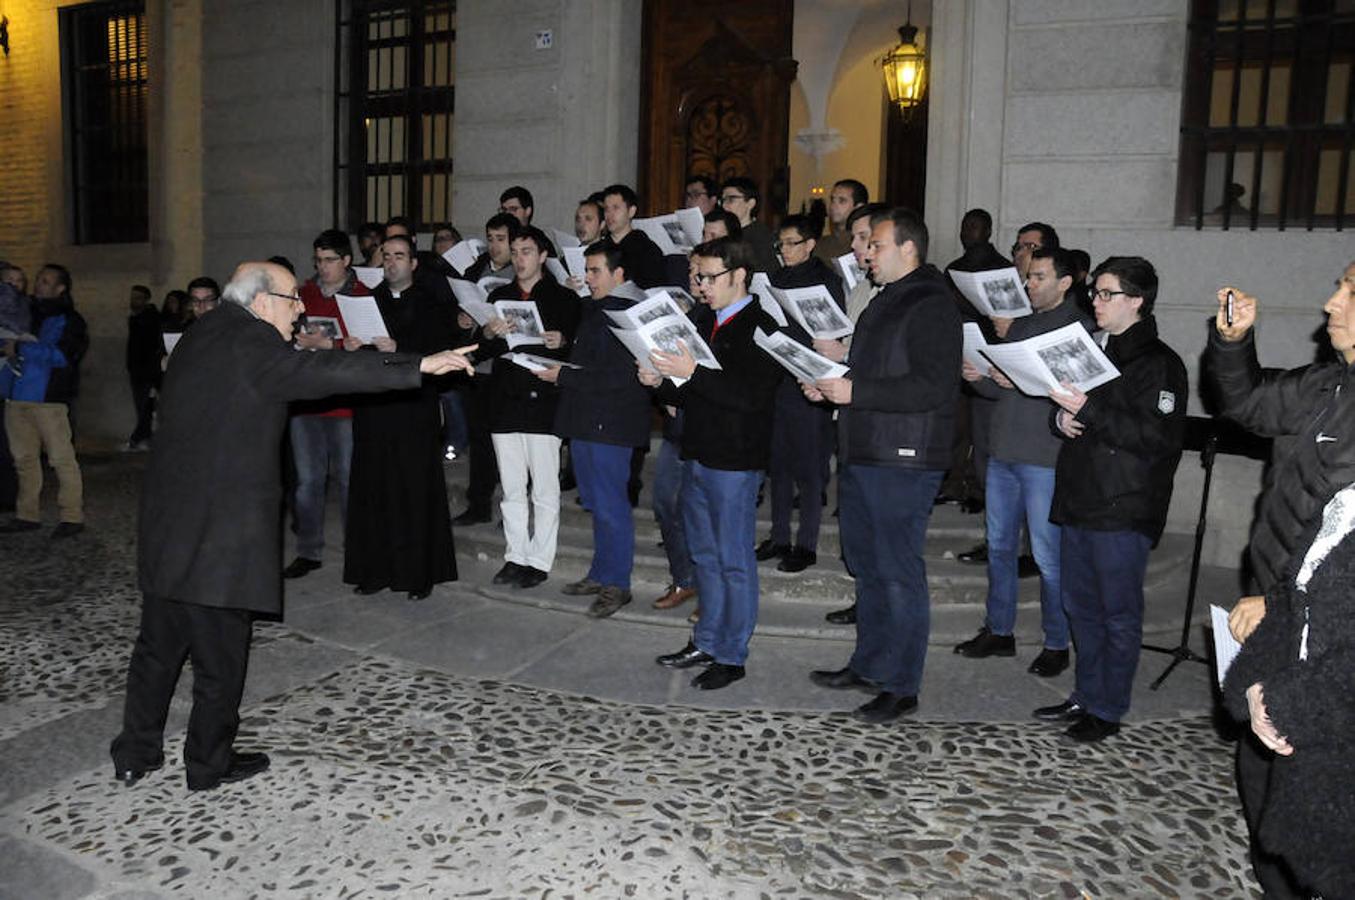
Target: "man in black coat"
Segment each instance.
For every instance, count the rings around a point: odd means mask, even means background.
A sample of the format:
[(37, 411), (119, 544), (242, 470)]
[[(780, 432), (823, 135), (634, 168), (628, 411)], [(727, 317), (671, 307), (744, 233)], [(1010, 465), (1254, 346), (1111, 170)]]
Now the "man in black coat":
[(950, 456), (955, 402), (960, 383), (962, 324), (943, 275), (925, 262), (929, 234), (920, 217), (900, 207), (874, 225), (866, 258), (872, 280), (885, 287), (861, 313), (846, 362), (852, 370), (843, 378), (822, 379), (802, 389), (811, 401), (826, 400), (839, 406), (840, 517), (843, 552), (856, 581), (857, 637), (855, 651), (846, 668), (814, 671), (810, 678), (820, 686), (836, 689), (873, 688), (879, 693), (855, 712), (864, 721), (883, 724), (915, 709), (925, 661), (930, 624), (930, 600), (922, 551), (931, 509)]
[(631, 224), (638, 211), (638, 197), (628, 185), (615, 184), (603, 189), (604, 217), (609, 241), (617, 246), (622, 254), (622, 263), (630, 280), (642, 288), (656, 287), (665, 284), (667, 272), (662, 251), (646, 234), (633, 228)]
[[(1258, 434), (1272, 437), (1289, 436), (1293, 442), (1291, 452), (1276, 464), (1258, 504), (1247, 555), (1257, 587), (1267, 596), (1279, 588), (1286, 565), (1303, 546), (1305, 531), (1336, 492), (1355, 480), (1355, 441), (1348, 438), (1355, 423), (1355, 385), (1351, 382), (1355, 357), (1355, 265), (1347, 267), (1323, 309), (1328, 314), (1327, 332), (1339, 360), (1280, 372), (1261, 370), (1257, 357), (1254, 334), (1258, 300), (1231, 286), (1218, 291), (1218, 311), (1201, 364), (1207, 384), (1217, 395), (1223, 416)], [(1267, 897), (1286, 898), (1308, 896), (1293, 884), (1283, 864), (1262, 846), (1257, 836), (1271, 778), (1275, 755), (1250, 734), (1239, 741), (1237, 761), (1238, 787), (1252, 839), (1251, 852), (1254, 871)], [(1230, 614), (1230, 629), (1244, 642), (1266, 614), (1271, 602), (1260, 595), (1242, 599)], [(1233, 318), (1227, 321), (1228, 294), (1233, 293)]]
[(632, 509), (626, 492), (633, 449), (648, 445), (652, 407), (650, 393), (635, 378), (635, 359), (610, 330), (612, 323), (606, 312), (625, 309), (646, 298), (644, 292), (626, 278), (620, 249), (609, 242), (597, 242), (585, 251), (585, 277), (591, 296), (582, 300), (582, 313), (567, 367), (555, 366), (536, 373), (537, 379), (559, 385), (559, 401), (555, 418), (555, 433), (569, 443), (581, 504), (592, 514), (594, 551), (589, 571), (584, 578), (563, 587), (563, 593), (573, 596), (596, 596), (587, 613), (594, 618), (608, 617), (630, 601), (635, 536)]
[(163, 339), (159, 312), (150, 301), (150, 289), (142, 285), (134, 285), (131, 289), (129, 299), (128, 337), (126, 347), (126, 363), (136, 414), (136, 424), (128, 440), (126, 450), (146, 450), (152, 434), (152, 420), (154, 408), (154, 392), (159, 384), (161, 373), (161, 359), (164, 354)]
[(268, 768), (266, 755), (233, 753), (254, 613), (281, 613), (281, 477), (279, 451), (291, 401), (342, 394), (418, 387), (423, 375), (471, 368), (463, 352), (447, 351), (421, 358), (402, 354), (315, 354), (295, 352), (291, 344), (293, 325), (303, 309), (292, 274), (271, 263), (242, 263), (223, 293), (228, 302), (184, 336), (165, 376), (160, 429), (145, 476), (138, 525), (138, 579), (144, 598), (139, 632), (129, 665), (123, 730), (110, 746), (117, 779), (129, 786), (163, 764), (163, 729), (182, 663), (190, 657), (194, 671), (194, 700), (184, 752), (189, 790), (201, 790), (249, 777)]
[(708, 667), (691, 682), (701, 690), (721, 689), (744, 677), (748, 643), (755, 626), (758, 607), (758, 578), (754, 553), (757, 490), (769, 458), (773, 396), (782, 370), (753, 340), (757, 329), (771, 334), (778, 326), (746, 289), (751, 273), (751, 250), (740, 241), (726, 238), (698, 245), (692, 255), (698, 269), (693, 281), (715, 317), (698, 327), (721, 368), (698, 367), (689, 347), (674, 353), (651, 353), (654, 372), (640, 369), (641, 382), (657, 388), (660, 402), (684, 408), (682, 456), (688, 465), (683, 474), (683, 519), (701, 601), (701, 614), (690, 640), (682, 650), (658, 657), (656, 663), (670, 668)]
[(1188, 387), (1186, 370), (1179, 356), (1159, 338), (1152, 311), (1159, 284), (1154, 267), (1140, 257), (1110, 257), (1095, 270), (1093, 298), (1097, 327), (1106, 335), (1104, 350), (1121, 375), (1085, 393), (1070, 385), (1050, 396), (1059, 407), (1051, 424), (1065, 440), (1057, 459), (1050, 520), (1060, 526), (1060, 589), (1076, 649), (1075, 688), (1066, 702), (1034, 710), (1036, 719), (1069, 724), (1065, 735), (1076, 742), (1097, 742), (1119, 731), (1121, 717), (1128, 711), (1140, 652), (1144, 603), (1143, 584), (1149, 552), (1164, 528), (1183, 441)]

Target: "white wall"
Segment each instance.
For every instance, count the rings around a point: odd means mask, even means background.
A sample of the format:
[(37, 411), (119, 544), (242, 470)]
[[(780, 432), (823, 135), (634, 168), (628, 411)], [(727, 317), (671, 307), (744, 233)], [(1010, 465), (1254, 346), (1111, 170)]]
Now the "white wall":
[[(512, 4), (477, 2), (458, 5), (456, 77), (457, 101), (454, 137), (453, 219), (465, 235), (481, 233), (485, 219), (497, 211), (500, 192), (517, 183), (532, 191), (536, 204), (534, 224), (571, 230), (577, 201), (609, 183), (636, 183), (639, 123), (641, 4), (628, 0), (521, 0)], [(535, 50), (535, 35), (544, 29), (553, 32), (553, 47)]]

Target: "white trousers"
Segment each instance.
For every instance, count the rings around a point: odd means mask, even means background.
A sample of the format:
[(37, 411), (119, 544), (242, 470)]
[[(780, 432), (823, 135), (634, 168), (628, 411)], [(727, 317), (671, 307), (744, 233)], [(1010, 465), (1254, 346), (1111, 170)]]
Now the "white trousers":
[[(506, 542), (505, 561), (547, 572), (551, 570), (556, 552), (560, 509), (560, 438), (553, 435), (526, 433), (494, 433), (492, 437), (503, 494), (501, 509)], [(529, 533), (529, 481), (532, 525)]]

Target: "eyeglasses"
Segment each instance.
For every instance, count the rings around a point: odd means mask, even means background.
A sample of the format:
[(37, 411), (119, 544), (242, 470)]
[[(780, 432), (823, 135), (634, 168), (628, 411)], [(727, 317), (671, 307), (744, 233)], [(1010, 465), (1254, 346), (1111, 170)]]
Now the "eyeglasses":
[(745, 201), (748, 199), (745, 195), (737, 194), (723, 194), (720, 199), (721, 204), (739, 201)]
[(1017, 242), (1012, 245), (1011, 251), (1014, 253), (1018, 252), (1023, 249), (1030, 251), (1038, 250), (1042, 246), (1040, 243), (1032, 242)]
[(689, 190), (685, 192), (686, 198), (694, 200), (709, 196), (709, 193), (703, 189), (698, 190)]
[(809, 239), (800, 239), (802, 240), (782, 241), (777, 241), (773, 243), (774, 248), (779, 250), (783, 247), (792, 247), (807, 243)]
[(1089, 293), (1090, 298), (1094, 301), (1100, 301), (1107, 302), (1117, 296), (1135, 296), (1123, 291), (1112, 291), (1104, 289), (1091, 289)]
[(330, 256), (328, 257), (316, 256), (312, 258), (313, 265), (327, 264), (341, 261), (343, 257), (337, 256)]
[(303, 301), (298, 294), (283, 294), (270, 291), (265, 292), (270, 296), (285, 300), (294, 303), (299, 303)]
[(693, 278), (698, 285), (712, 285), (719, 277), (734, 270), (727, 269), (716, 273), (706, 274), (708, 273), (696, 273)]

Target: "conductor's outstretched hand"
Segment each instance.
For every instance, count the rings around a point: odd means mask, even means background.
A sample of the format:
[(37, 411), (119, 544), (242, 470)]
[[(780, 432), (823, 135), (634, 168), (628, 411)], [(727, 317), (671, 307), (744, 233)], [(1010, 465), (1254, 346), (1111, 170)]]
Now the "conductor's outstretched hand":
[(450, 350), (443, 351), (423, 357), (420, 363), (420, 371), (425, 374), (440, 375), (455, 371), (463, 371), (470, 375), (474, 375), (474, 364), (469, 358), (469, 354), (478, 348), (478, 343)]

